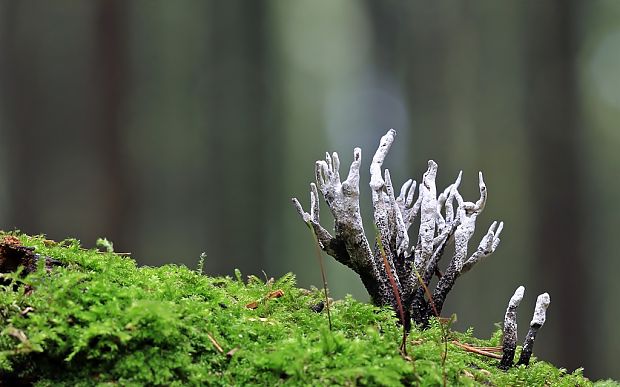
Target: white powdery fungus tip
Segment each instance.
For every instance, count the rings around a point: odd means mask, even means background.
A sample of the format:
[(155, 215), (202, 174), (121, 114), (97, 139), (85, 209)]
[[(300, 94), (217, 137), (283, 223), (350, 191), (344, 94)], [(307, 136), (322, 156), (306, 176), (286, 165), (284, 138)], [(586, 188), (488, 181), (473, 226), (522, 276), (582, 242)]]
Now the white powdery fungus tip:
[(540, 326), (540, 327), (544, 325), (546, 318), (546, 311), (550, 303), (550, 297), (548, 293), (544, 293), (538, 296), (534, 313), (533, 318), (530, 324), (532, 326), (536, 325)]
[(380, 189), (385, 184), (382, 177), (381, 168), (387, 154), (388, 153), (395, 138), (396, 133), (394, 129), (390, 129), (380, 140), (380, 144), (378, 148), (373, 157), (370, 167), (370, 172), (371, 178), (370, 185), (372, 189), (376, 191)]
[(402, 203), (404, 209), (405, 208), (407, 207), (407, 203), (408, 193), (412, 185), (415, 190), (415, 184), (414, 180), (410, 179), (408, 179), (402, 186), (400, 192), (400, 193), (397, 199)]
[(357, 190), (359, 190), (359, 177), (360, 179), (359, 173), (361, 162), (361, 148), (355, 147), (353, 154), (353, 158), (346, 181), (342, 184), (354, 185)]
[(447, 198), (444, 204), (445, 216), (445, 223), (452, 223), (454, 219), (454, 210), (453, 203), (455, 196), (458, 192), (458, 188), (459, 188), (462, 176), (462, 169), (458, 175), (454, 183), (449, 186), (450, 190)]
[(438, 164), (433, 160), (429, 160), (428, 163), (428, 167), (427, 171), (424, 176), (424, 178), (428, 178), (428, 179), (433, 181), (434, 184), (438, 169)]
[(484, 258), (492, 254), (500, 243), (499, 235), (503, 228), (503, 222), (500, 222), (499, 227), (497, 225), (497, 221), (494, 221), (489, 228), (486, 235), (482, 239), (476, 251), (464, 264), (460, 274), (462, 274), (470, 270), (473, 266), (479, 262)]
[(460, 185), (462, 178), (463, 171), (461, 170), (460, 170), (456, 180), (453, 187), (454, 189), (458, 189)]
[(416, 187), (416, 180), (408, 179), (402, 186), (399, 196), (396, 199), (396, 204), (399, 208), (396, 210), (397, 222), (403, 222), (397, 226), (401, 227), (408, 241), (407, 231), (412, 223), (408, 221), (413, 214), (412, 206)]
[(333, 152), (332, 157), (333, 167), (336, 172), (338, 172), (340, 167), (340, 162), (339, 157), (337, 152)]
[(316, 182), (319, 189), (322, 190), (326, 183), (327, 178), (326, 173), (327, 169), (327, 165), (324, 160), (320, 160), (315, 162), (315, 172)]
[(399, 197), (404, 200), (408, 191), (409, 188), (412, 184), (414, 182), (413, 179), (409, 179), (402, 185)]
[(311, 198), (311, 210), (310, 215), (312, 220), (318, 223), (320, 218), (319, 217), (320, 206), (318, 192), (317, 187), (315, 183), (311, 183), (310, 186), (311, 186), (311, 190), (310, 194)]
[(514, 294), (510, 299), (508, 308), (515, 309), (518, 307), (524, 296), (525, 288), (524, 286), (519, 286), (516, 290)]
[(307, 221), (305, 218), (305, 213), (302, 206), (301, 205), (297, 198), (291, 198), (292, 202), (297, 211), (304, 221), (304, 222), (308, 222)]
[(482, 172), (479, 172), (479, 186), (480, 196), (479, 200), (475, 203), (475, 208), (477, 212), (481, 212), (484, 208), (486, 204), (487, 198), (487, 188), (484, 181)]
[(496, 232), (495, 233), (495, 238), (499, 238), (500, 235), (503, 230), (504, 226), (504, 222), (502, 221), (500, 221), (499, 226)]

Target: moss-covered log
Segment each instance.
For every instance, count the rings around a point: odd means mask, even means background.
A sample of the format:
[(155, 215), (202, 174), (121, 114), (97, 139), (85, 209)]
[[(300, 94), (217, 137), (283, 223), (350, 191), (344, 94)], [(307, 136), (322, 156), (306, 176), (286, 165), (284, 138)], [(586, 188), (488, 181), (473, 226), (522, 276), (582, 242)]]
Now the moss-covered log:
[[(0, 233), (0, 241), (9, 236), (15, 246), (21, 246), (40, 257), (47, 257), (61, 263), (48, 270), (41, 264), (20, 276), (13, 271), (2, 273), (2, 279), (9, 281), (0, 285), (0, 384), (75, 385), (115, 384), (124, 385), (383, 385), (441, 385), (445, 378), (447, 385), (525, 385), (588, 386), (592, 384), (578, 372), (569, 374), (534, 358), (528, 367), (513, 367), (506, 373), (497, 368), (501, 339), (501, 330), (488, 340), (474, 339), (471, 331), (464, 334), (441, 329), (438, 320), (431, 320), (430, 328), (424, 331), (413, 328), (409, 337), (410, 358), (403, 358), (398, 351), (401, 336), (390, 309), (383, 309), (348, 298), (332, 304), (333, 331), (329, 331), (325, 311), (321, 312), (322, 292), (296, 288), (293, 274), (277, 280), (250, 276), (244, 279), (238, 271), (233, 277), (209, 277), (184, 267), (169, 265), (157, 268), (137, 266), (133, 259), (113, 253), (82, 249), (77, 241), (53, 242), (41, 237)], [(447, 347), (447, 360), (442, 368), (441, 360)]]

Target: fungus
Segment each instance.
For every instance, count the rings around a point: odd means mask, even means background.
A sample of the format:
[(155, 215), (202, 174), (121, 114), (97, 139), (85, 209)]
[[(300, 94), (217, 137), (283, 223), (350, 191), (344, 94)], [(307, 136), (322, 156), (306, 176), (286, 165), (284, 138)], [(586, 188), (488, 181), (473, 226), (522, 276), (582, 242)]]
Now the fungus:
[[(364, 230), (359, 202), (360, 184), (361, 148), (355, 148), (347, 179), (341, 181), (339, 173), (340, 163), (338, 153), (326, 154), (325, 159), (315, 162), (315, 183), (310, 183), (310, 212), (305, 212), (297, 198), (291, 199), (303, 222), (313, 229), (322, 250), (358, 274), (375, 305), (389, 305), (398, 313), (400, 300), (406, 317), (403, 322), (408, 329), (412, 321), (423, 328), (427, 327), (431, 316), (439, 317), (447, 296), (458, 278), (496, 250), (499, 245), (504, 223), (493, 221), (475, 251), (469, 256), (468, 246), (475, 232), (477, 218), (485, 207), (489, 194), (481, 171), (478, 176), (479, 196), (475, 201), (466, 201), (458, 191), (462, 177), (461, 171), (455, 181), (438, 194), (436, 183), (438, 165), (431, 159), (419, 185), (412, 179), (405, 180), (397, 197), (389, 170), (381, 168), (396, 137), (396, 130), (390, 129), (381, 139), (370, 166), (370, 183), (375, 227), (378, 235), (372, 246)], [(501, 367), (507, 368), (512, 365), (516, 343), (516, 308), (524, 293), (521, 286), (511, 300), (506, 315), (505, 329), (511, 329), (505, 339), (505, 349)], [(320, 224), (319, 203), (319, 191), (334, 217), (333, 235)], [(440, 274), (439, 265), (448, 245), (454, 243), (454, 253), (444, 273)], [(408, 232), (419, 216), (416, 242), (413, 244)], [(531, 348), (537, 329), (533, 324), (525, 344)], [(432, 292), (428, 289), (435, 274), (439, 278)], [(416, 187), (419, 192), (415, 200)], [(529, 356), (522, 361), (529, 361)]]

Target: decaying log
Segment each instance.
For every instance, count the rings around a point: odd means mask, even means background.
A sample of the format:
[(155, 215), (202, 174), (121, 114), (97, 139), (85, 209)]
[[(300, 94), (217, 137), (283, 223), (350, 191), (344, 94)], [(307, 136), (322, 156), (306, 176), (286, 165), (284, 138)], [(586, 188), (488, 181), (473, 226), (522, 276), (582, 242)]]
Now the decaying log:
[(55, 266), (60, 265), (60, 262), (50, 257), (40, 255), (35, 252), (35, 247), (24, 246), (18, 238), (9, 235), (0, 240), (0, 284), (6, 285), (12, 282), (6, 278), (2, 278), (2, 274), (17, 272), (21, 267), (20, 275), (21, 277), (36, 271), (41, 260), (43, 260), (45, 268), (49, 271)]

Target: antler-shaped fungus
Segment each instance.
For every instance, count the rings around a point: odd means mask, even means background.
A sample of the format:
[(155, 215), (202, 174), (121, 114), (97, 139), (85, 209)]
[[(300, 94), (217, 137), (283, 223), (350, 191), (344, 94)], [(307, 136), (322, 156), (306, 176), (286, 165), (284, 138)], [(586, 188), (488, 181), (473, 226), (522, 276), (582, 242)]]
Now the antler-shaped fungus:
[[(382, 165), (394, 141), (396, 132), (391, 128), (382, 138), (370, 166), (370, 181), (375, 224), (383, 249), (376, 245), (372, 248), (365, 234), (359, 204), (359, 173), (361, 161), (361, 150), (356, 148), (347, 179), (341, 183), (339, 173), (340, 160), (336, 152), (315, 163), (316, 184), (311, 184), (310, 213), (305, 212), (298, 200), (294, 198), (293, 202), (303, 220), (314, 229), (322, 250), (353, 270), (360, 276), (375, 305), (391, 305), (396, 310), (397, 301), (386, 272), (389, 266), (408, 315), (418, 324), (426, 325), (432, 313), (440, 313), (447, 295), (460, 275), (468, 271), (483, 258), (493, 253), (500, 242), (499, 237), (504, 223), (493, 222), (477, 249), (468, 259), (468, 244), (474, 233), (476, 219), (483, 210), (487, 199), (487, 190), (481, 172), (479, 176), (480, 197), (475, 203), (464, 200), (458, 191), (462, 174), (437, 197), (436, 181), (438, 165), (431, 160), (419, 186), (417, 199), (414, 203), (416, 183), (413, 179), (406, 180), (396, 198), (389, 170), (382, 171)], [(432, 294), (432, 300), (426, 300), (424, 287), (428, 287), (434, 274), (439, 272), (438, 265), (447, 245), (454, 241), (455, 251), (446, 271), (439, 280)], [(335, 218), (334, 236), (320, 225), (318, 194), (319, 190)], [(408, 231), (419, 214), (420, 220), (416, 245), (411, 249)], [(385, 254), (388, 265), (383, 265), (382, 249)]]
[[(359, 204), (359, 173), (361, 161), (361, 150), (356, 148), (346, 181), (341, 183), (339, 173), (340, 162), (336, 152), (315, 163), (316, 184), (310, 184), (310, 213), (305, 212), (296, 197), (292, 200), (303, 221), (314, 230), (322, 250), (357, 273), (376, 305), (390, 305), (397, 312), (398, 298), (402, 301), (406, 327), (410, 326), (410, 319), (422, 327), (426, 327), (430, 317), (441, 313), (446, 297), (459, 277), (497, 249), (504, 223), (494, 221), (472, 255), (468, 257), (468, 244), (474, 233), (478, 215), (484, 210), (487, 199), (487, 189), (481, 171), (479, 175), (479, 199), (475, 202), (465, 201), (458, 190), (462, 176), (462, 170), (454, 182), (437, 196), (436, 181), (438, 165), (430, 159), (418, 189), (418, 196), (414, 203), (416, 181), (409, 179), (402, 186), (400, 193), (396, 198), (389, 170), (382, 171), (382, 166), (397, 133), (391, 128), (382, 138), (370, 165), (370, 181), (375, 224), (380, 242), (371, 247), (364, 230)], [(510, 300), (505, 316), (504, 329), (503, 356), (499, 366), (505, 370), (513, 365), (517, 336), (516, 311), (525, 291), (521, 285)], [(528, 365), (537, 331), (544, 323), (546, 310), (550, 301), (548, 293), (543, 293), (538, 299), (534, 316), (527, 334), (518, 364)], [(335, 220), (334, 236), (319, 224), (319, 189)], [(444, 274), (440, 275), (438, 265), (447, 245), (454, 242), (455, 250)], [(411, 249), (408, 231), (420, 215), (417, 243)], [(439, 279), (429, 300), (424, 296), (435, 273)]]

